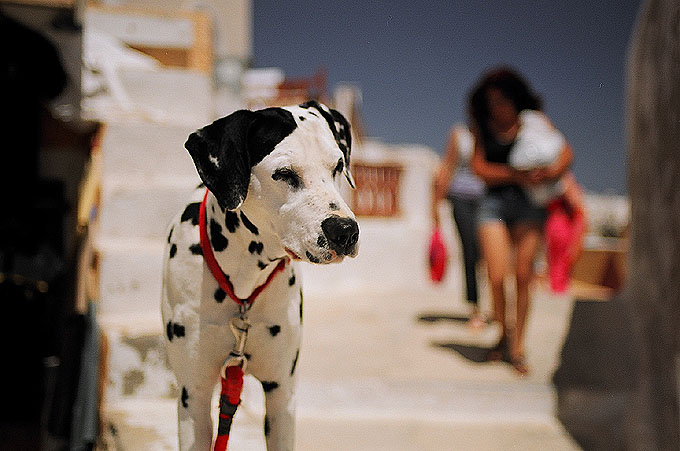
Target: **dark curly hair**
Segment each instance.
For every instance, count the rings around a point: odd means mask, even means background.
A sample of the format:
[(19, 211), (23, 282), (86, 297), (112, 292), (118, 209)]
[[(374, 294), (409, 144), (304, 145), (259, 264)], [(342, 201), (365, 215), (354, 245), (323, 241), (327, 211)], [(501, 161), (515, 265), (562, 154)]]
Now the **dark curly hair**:
[(488, 125), (490, 113), (488, 108), (487, 97), (487, 93), (489, 89), (496, 88), (513, 103), (518, 112), (526, 109), (539, 110), (542, 108), (542, 102), (539, 96), (533, 92), (528, 83), (519, 73), (510, 67), (502, 66), (486, 73), (474, 87), (469, 97), (468, 104), (468, 113), (472, 122), (473, 128), (478, 128), (483, 135), (489, 134)]

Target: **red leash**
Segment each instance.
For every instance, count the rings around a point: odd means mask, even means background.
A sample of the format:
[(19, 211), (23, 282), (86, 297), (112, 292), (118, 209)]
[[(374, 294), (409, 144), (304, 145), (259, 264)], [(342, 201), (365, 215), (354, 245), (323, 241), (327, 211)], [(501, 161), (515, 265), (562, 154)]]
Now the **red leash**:
[(226, 377), (221, 377), (221, 384), (220, 407), (218, 429), (214, 447), (214, 451), (222, 451), (226, 450), (233, 417), (240, 402), (240, 397), (243, 385), (243, 369), (238, 366), (227, 366), (226, 371)]
[(233, 286), (219, 266), (209, 240), (206, 224), (206, 203), (209, 191), (207, 189), (200, 207), (199, 218), (200, 244), (206, 264), (222, 290), (234, 301), (238, 304), (241, 312), (240, 322), (235, 317), (232, 321), (231, 327), (236, 337), (236, 346), (225, 363), (224, 373), (221, 378), (220, 410), (217, 436), (214, 446), (214, 451), (226, 451), (233, 417), (240, 402), (240, 396), (242, 391), (245, 366), (247, 362), (244, 354), (245, 342), (249, 326), (247, 321), (246, 314), (259, 294), (267, 287), (276, 275), (283, 270), (287, 263), (287, 258), (280, 260), (276, 267), (261, 286), (257, 287), (248, 298), (242, 299), (236, 296)]

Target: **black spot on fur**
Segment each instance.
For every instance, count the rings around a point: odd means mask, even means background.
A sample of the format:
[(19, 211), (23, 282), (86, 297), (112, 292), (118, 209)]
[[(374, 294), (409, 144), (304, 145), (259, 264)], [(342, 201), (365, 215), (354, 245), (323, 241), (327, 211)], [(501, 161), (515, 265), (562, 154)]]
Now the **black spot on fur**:
[(256, 253), (261, 256), (263, 249), (263, 243), (259, 242), (251, 241), (248, 249), (251, 254), (255, 254)]
[(171, 240), (172, 235), (174, 231), (174, 226), (173, 226), (170, 231), (167, 239), (167, 243), (169, 244)]
[(307, 257), (311, 263), (320, 263), (320, 260), (316, 257), (312, 255), (308, 250), (306, 253), (306, 255)]
[(226, 237), (222, 233), (222, 227), (213, 219), (211, 219), (210, 224), (210, 233), (211, 243), (214, 250), (218, 252), (222, 251), (226, 249), (228, 245), (228, 241)]
[(321, 248), (327, 248), (328, 246), (328, 242), (324, 235), (319, 235), (318, 239), (317, 240), (317, 245)]
[(188, 408), (188, 402), (187, 402), (189, 398), (188, 392), (186, 389), (186, 387), (182, 387), (181, 397), (181, 401), (182, 405), (184, 408)]
[(190, 252), (194, 255), (203, 255), (203, 252), (200, 243), (198, 243), (191, 245), (189, 248)]
[(290, 374), (292, 376), (293, 376), (296, 370), (296, 368), (299, 356), (300, 351), (298, 349), (295, 356)]
[(225, 224), (230, 233), (234, 233), (238, 228), (240, 225), (239, 217), (238, 216), (235, 212), (231, 211), (226, 211), (225, 214)]
[(257, 227), (249, 220), (245, 214), (241, 211), (240, 213), (240, 217), (243, 224), (249, 231), (255, 235), (259, 235), (259, 231)]
[(198, 225), (199, 221), (200, 205), (199, 201), (194, 203), (188, 204), (181, 216), (181, 222), (191, 221), (192, 225)]
[(219, 303), (222, 303), (226, 297), (226, 292), (221, 288), (219, 288), (215, 291), (214, 296), (215, 300)]
[(264, 432), (265, 436), (269, 436), (270, 432), (271, 432), (270, 421), (267, 415), (265, 413), (264, 422)]
[(264, 392), (267, 393), (279, 387), (279, 383), (271, 381), (262, 381), (261, 383), (263, 387)]
[(292, 274), (288, 281), (290, 287), (294, 285), (296, 281), (296, 277), (295, 274)]
[(329, 203), (329, 207), (331, 211), (336, 211), (340, 209), (338, 205), (334, 202), (330, 202), (332, 203)]
[(300, 293), (299, 291), (300, 299), (299, 312), (300, 318), (300, 322), (302, 325), (303, 315), (303, 295), (302, 288), (300, 288)]
[(266, 269), (268, 265), (260, 260), (258, 260), (257, 266), (262, 270)]
[(300, 121), (304, 121), (307, 119), (303, 116), (300, 116), (298, 117)]
[(270, 333), (272, 336), (276, 336), (280, 333), (281, 329), (282, 328), (278, 325), (275, 325), (269, 328)]
[(169, 258), (173, 258), (176, 254), (177, 252), (177, 248), (176, 244), (173, 243), (170, 248), (169, 257)]
[(173, 331), (175, 336), (178, 337), (184, 337), (185, 335), (185, 326), (176, 323), (174, 324), (173, 325)]
[(185, 326), (180, 324), (169, 321), (166, 326), (166, 333), (169, 341), (172, 341), (176, 337), (180, 338), (185, 336)]

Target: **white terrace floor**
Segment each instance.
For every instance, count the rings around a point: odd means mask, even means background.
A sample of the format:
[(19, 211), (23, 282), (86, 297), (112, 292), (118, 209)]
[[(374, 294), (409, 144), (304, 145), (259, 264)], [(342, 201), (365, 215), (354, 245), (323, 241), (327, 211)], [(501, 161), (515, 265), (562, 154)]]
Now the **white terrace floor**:
[[(549, 380), (557, 364), (562, 341), (567, 330), (573, 302), (567, 297), (554, 298), (539, 287), (535, 292), (527, 338), (527, 351), (531, 374), (522, 380), (508, 364), (477, 362), (484, 349), (494, 343), (497, 331), (492, 325), (477, 334), (469, 330), (461, 319), (466, 315), (466, 305), (446, 289), (433, 287), (415, 291), (379, 292), (364, 291), (342, 298), (312, 294), (305, 298), (304, 339), (298, 374), (297, 450), (529, 450), (579, 450), (554, 417), (555, 395)], [(107, 408), (110, 422), (126, 426), (116, 437), (120, 450), (176, 450), (176, 410), (174, 401), (165, 399), (156, 401), (132, 399)], [(264, 450), (262, 393), (255, 381), (248, 381), (243, 397), (244, 401), (236, 416), (230, 440), (230, 450)]]

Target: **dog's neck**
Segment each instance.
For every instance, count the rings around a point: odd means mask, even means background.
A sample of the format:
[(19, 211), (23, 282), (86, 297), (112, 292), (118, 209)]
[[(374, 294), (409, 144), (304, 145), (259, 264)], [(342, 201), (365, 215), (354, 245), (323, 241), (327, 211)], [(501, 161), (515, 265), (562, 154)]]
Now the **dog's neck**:
[(233, 286), (235, 295), (242, 299), (248, 298), (256, 288), (263, 284), (282, 258), (286, 258), (286, 253), (278, 237), (271, 229), (270, 224), (260, 220), (257, 210), (253, 205), (244, 205), (234, 210), (226, 211), (222, 210), (214, 196), (211, 192), (206, 199), (206, 225), (215, 257), (221, 269), (228, 277)]

